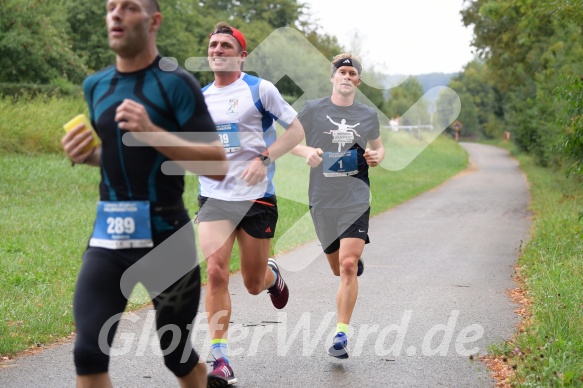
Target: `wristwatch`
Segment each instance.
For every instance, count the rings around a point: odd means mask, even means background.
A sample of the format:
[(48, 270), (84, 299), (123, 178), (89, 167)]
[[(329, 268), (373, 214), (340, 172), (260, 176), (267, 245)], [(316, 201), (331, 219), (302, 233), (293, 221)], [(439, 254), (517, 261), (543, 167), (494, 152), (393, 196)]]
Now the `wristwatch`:
[(265, 166), (269, 166), (271, 162), (271, 159), (267, 156), (261, 153), (257, 155), (257, 156), (262, 162)]

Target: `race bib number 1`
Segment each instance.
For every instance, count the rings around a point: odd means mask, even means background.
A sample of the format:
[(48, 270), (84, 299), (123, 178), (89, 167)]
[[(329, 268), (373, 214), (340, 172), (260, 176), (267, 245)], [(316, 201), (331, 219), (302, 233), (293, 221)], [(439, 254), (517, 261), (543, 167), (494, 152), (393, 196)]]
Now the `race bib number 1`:
[(324, 152), (322, 156), (323, 160), (323, 172), (324, 176), (329, 177), (349, 176), (358, 174), (357, 154), (357, 150), (349, 150), (344, 152)]
[(112, 249), (143, 248), (149, 248), (154, 246), (152, 238), (152, 234), (150, 218), (150, 203), (147, 201), (99, 201), (97, 209), (97, 214), (93, 233), (88, 246)]

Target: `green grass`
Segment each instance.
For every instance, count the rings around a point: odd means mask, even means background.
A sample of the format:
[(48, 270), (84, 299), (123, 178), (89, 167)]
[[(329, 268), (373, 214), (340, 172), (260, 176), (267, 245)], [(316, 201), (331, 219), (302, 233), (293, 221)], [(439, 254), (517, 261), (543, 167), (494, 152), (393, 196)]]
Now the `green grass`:
[(583, 386), (583, 189), (580, 181), (565, 178), (563, 172), (537, 166), (530, 157), (518, 154), (518, 159), (530, 182), (532, 198), (531, 209), (534, 215), (531, 240), (527, 243), (518, 262), (527, 297), (532, 302), (530, 323), (524, 332), (518, 333), (515, 340), (494, 348), (494, 353), (507, 359), (516, 369), (513, 385), (524, 387), (578, 387)]
[(95, 186), (98, 181), (98, 174), (83, 168), (72, 168), (66, 158), (51, 156), (28, 157), (20, 155), (0, 156), (0, 169), (2, 176), (0, 183), (0, 200), (3, 205), (0, 210), (0, 271), (2, 278), (0, 285), (0, 354), (12, 353), (38, 343), (48, 343), (73, 331), (71, 307), (73, 290), (82, 252), (92, 225), (91, 216), (97, 197)]
[(0, 154), (15, 153), (30, 155), (49, 152), (56, 153), (63, 151), (59, 140), (64, 134), (63, 125), (76, 115), (82, 113), (88, 114), (84, 99), (72, 97), (50, 97), (42, 96), (34, 98), (34, 100), (24, 97), (15, 102), (11, 97), (0, 97)]
[[(0, 356), (10, 356), (39, 344), (47, 345), (70, 334), (74, 329), (72, 314), (72, 297), (82, 255), (92, 228), (98, 195), (99, 169), (84, 166), (72, 167), (60, 148), (59, 140), (62, 135), (62, 124), (75, 114), (83, 111), (83, 103), (71, 98), (60, 106), (55, 99), (45, 98), (30, 104), (15, 104), (8, 100), (0, 100), (0, 127), (0, 201), (4, 204), (0, 209), (0, 272), (2, 276), (0, 289)], [(370, 171), (373, 200), (372, 213), (377, 214), (438, 185), (466, 167), (467, 155), (463, 149), (446, 137), (439, 137), (402, 171), (389, 171), (379, 166)], [(273, 246), (274, 255), (288, 251), (315, 238), (308, 211), (307, 198), (308, 170), (302, 158), (287, 155), (278, 161), (276, 179), (280, 216)], [(196, 191), (198, 183), (195, 176), (186, 176), (187, 195), (185, 201), (192, 217), (197, 208)], [(129, 309), (136, 309), (148, 300), (145, 291), (138, 287), (133, 294)], [(237, 248), (232, 257), (230, 270), (234, 272), (240, 268)], [(390, 138), (391, 145), (404, 139)], [(416, 147), (420, 150), (424, 147), (423, 142), (417, 142)], [(206, 278), (204, 262), (202, 278)], [(15, 119), (6, 119), (13, 114)]]

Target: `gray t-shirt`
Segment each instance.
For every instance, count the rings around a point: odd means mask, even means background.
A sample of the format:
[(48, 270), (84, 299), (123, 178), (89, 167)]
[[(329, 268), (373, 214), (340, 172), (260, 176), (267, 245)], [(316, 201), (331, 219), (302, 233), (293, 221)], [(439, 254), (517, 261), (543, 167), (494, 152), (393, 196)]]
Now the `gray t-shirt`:
[(310, 170), (309, 199), (311, 206), (321, 208), (343, 208), (365, 203), (369, 203), (370, 195), (368, 171), (368, 166), (363, 155), (369, 140), (375, 140), (380, 136), (378, 115), (373, 108), (358, 102), (348, 107), (338, 106), (332, 103), (330, 97), (307, 101), (297, 117), (305, 129), (306, 145), (324, 150), (323, 161), (319, 166)]

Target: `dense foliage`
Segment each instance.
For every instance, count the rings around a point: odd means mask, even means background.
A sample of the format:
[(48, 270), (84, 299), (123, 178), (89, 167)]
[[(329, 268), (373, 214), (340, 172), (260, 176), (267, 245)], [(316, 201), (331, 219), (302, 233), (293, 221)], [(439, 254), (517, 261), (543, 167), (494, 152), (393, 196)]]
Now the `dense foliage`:
[[(113, 63), (114, 56), (108, 45), (105, 23), (105, 1), (85, 0), (68, 1), (62, 0), (0, 0), (0, 83), (55, 84), (60, 86), (66, 83), (79, 85), (87, 75)], [(206, 57), (209, 33), (217, 22), (226, 21), (244, 31), (250, 53), (271, 34), (280, 27), (291, 27), (296, 29), (322, 54), (329, 60), (336, 54), (344, 50), (335, 37), (318, 33), (319, 26), (310, 20), (308, 7), (296, 0), (255, 0), (243, 2), (231, 0), (165, 0), (160, 2), (163, 19), (162, 27), (157, 38), (157, 45), (162, 55), (176, 58), (179, 64), (184, 66), (188, 58)], [(301, 93), (290, 80), (284, 79), (277, 85), (284, 95)], [(202, 85), (212, 81), (212, 73), (205, 71), (195, 72)], [(370, 89), (370, 98), (379, 107), (382, 103), (382, 91)]]
[(30, 0), (0, 0), (0, 82), (37, 83), (49, 83), (57, 79), (64, 79), (79, 83), (87, 73), (86, 65), (79, 56), (71, 49), (70, 29), (66, 20), (66, 7), (64, 1)]
[(502, 131), (509, 131), (518, 147), (532, 155), (538, 163), (544, 166), (568, 163), (570, 172), (581, 173), (583, 146), (583, 124), (580, 118), (582, 108), (581, 81), (583, 74), (583, 30), (580, 22), (583, 18), (583, 10), (579, 1), (567, 0), (466, 0), (462, 14), (465, 25), (473, 26), (475, 46), (479, 57), (475, 63), (468, 64), (465, 70), (451, 85), (462, 97), (462, 114), (471, 127), (471, 131), (486, 137), (498, 137)]
[[(583, 7), (576, 0), (466, 0), (462, 12), (463, 23), (473, 28), (476, 59), (466, 65), (464, 71), (453, 78), (449, 85), (460, 97), (462, 109), (458, 120), (463, 123), (462, 135), (474, 138), (500, 138), (507, 131), (519, 148), (529, 153), (542, 165), (567, 165), (568, 172), (578, 175), (583, 174), (583, 124), (582, 120), (583, 32)], [(80, 84), (87, 75), (113, 63), (114, 57), (108, 45), (104, 21), (105, 1), (83, 0), (0, 0), (0, 94), (12, 95), (16, 83), (20, 89), (31, 89), (20, 85), (50, 85), (62, 91)], [(301, 33), (314, 48), (328, 60), (346, 48), (340, 46), (336, 38), (322, 33), (317, 24), (311, 20), (309, 8), (298, 0), (252, 0), (244, 2), (232, 0), (165, 0), (161, 2), (164, 21), (157, 42), (162, 55), (176, 58), (179, 64), (185, 65), (188, 58), (206, 58), (208, 35), (217, 21), (225, 20), (245, 31), (250, 53), (280, 27), (292, 27)], [(450, 95), (438, 99), (435, 107), (425, 102), (415, 105), (423, 94), (414, 78), (388, 92), (363, 84), (361, 90), (369, 101), (390, 117), (402, 115), (414, 105), (421, 111), (415, 114), (418, 122), (429, 123), (427, 108), (434, 113), (432, 121), (447, 116), (452, 104)], [(282, 77), (274, 72), (274, 82), (291, 101), (303, 94), (301, 88), (289, 77)], [(203, 85), (212, 80), (212, 72), (192, 70)], [(266, 54), (262, 57), (274, 68), (285, 58)], [(309, 73), (315, 78), (326, 76), (313, 70)], [(329, 91), (329, 85), (324, 83), (325, 91), (318, 90), (318, 95)], [(286, 50), (293, 45), (283, 43)]]

